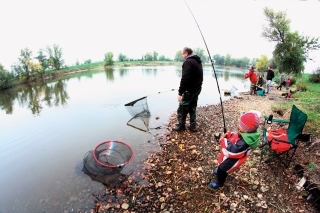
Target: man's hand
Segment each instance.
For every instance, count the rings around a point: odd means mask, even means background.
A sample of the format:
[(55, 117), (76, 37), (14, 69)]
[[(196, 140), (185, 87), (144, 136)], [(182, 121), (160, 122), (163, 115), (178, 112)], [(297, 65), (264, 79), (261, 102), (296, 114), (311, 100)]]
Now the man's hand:
[(182, 101), (182, 96), (178, 95), (177, 99), (179, 103)]

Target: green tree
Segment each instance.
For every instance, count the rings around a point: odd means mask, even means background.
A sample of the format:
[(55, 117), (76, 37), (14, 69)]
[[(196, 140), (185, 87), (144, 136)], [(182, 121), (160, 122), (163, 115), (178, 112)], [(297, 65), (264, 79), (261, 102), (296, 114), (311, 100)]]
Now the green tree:
[(19, 63), (15, 63), (11, 66), (11, 70), (14, 76), (14, 77), (19, 78), (21, 78), (23, 71), (23, 70)]
[(19, 64), (21, 68), (22, 72), (21, 74), (25, 79), (29, 79), (31, 74), (31, 70), (29, 66), (28, 65), (29, 63), (32, 59), (32, 51), (27, 48), (20, 50), (20, 57), (18, 58)]
[(154, 61), (158, 61), (158, 54), (155, 50), (153, 53), (152, 60)]
[(231, 56), (228, 52), (228, 54), (226, 54), (225, 59), (225, 65), (227, 66), (231, 66), (232, 65), (231, 60)]
[(239, 59), (233, 58), (230, 59), (230, 64), (228, 65), (233, 66), (240, 67), (240, 63)]
[(118, 55), (118, 61), (121, 62), (128, 61), (127, 56), (121, 53)]
[(175, 55), (174, 61), (179, 62), (183, 62), (184, 60), (183, 56), (182, 58), (181, 50), (178, 50)]
[(213, 58), (215, 62), (215, 64), (220, 65), (224, 65), (225, 61), (225, 57), (219, 54), (217, 54), (213, 56)]
[(3, 64), (0, 64), (0, 89), (2, 89), (6, 87), (7, 85), (8, 87), (8, 82), (10, 79), (10, 75), (8, 71), (4, 69), (5, 68), (1, 65)]
[(250, 62), (248, 63), (251, 65), (256, 66), (256, 62), (258, 61), (258, 58), (252, 58)]
[(27, 48), (20, 50), (20, 56), (18, 59), (19, 63), (18, 66), (20, 66), (22, 71), (20, 76), (22, 79), (23, 80), (28, 80), (32, 77), (36, 75), (37, 73), (41, 73), (41, 69), (42, 70), (40, 62), (34, 62), (32, 59), (32, 51)]
[(273, 69), (277, 68), (277, 66), (274, 58), (270, 58), (272, 59), (269, 59), (268, 64), (269, 67), (270, 65)]
[(60, 46), (56, 44), (54, 44), (52, 49), (49, 45), (46, 48), (46, 50), (49, 56), (49, 65), (54, 69), (59, 70), (63, 67), (64, 63), (64, 61), (62, 57), (62, 48), (58, 47)]
[(248, 64), (250, 63), (250, 59), (248, 57), (244, 57), (239, 60), (241, 60), (240, 67), (244, 68), (248, 68)]
[(40, 63), (41, 69), (40, 73), (42, 76), (49, 67), (49, 61), (47, 57), (44, 53), (42, 49), (41, 48), (38, 52), (38, 56), (36, 57), (35, 57)]
[(265, 55), (261, 55), (259, 59), (256, 61), (255, 66), (256, 69), (261, 72), (262, 71), (267, 70), (268, 64), (268, 57)]
[(112, 52), (107, 52), (105, 55), (104, 62), (104, 66), (113, 66), (114, 65), (113, 54)]
[(165, 55), (160, 55), (158, 59), (160, 61), (171, 61), (171, 59), (164, 56)]
[(91, 59), (88, 59), (84, 61), (84, 64), (91, 64), (92, 63)]
[(196, 48), (193, 50), (193, 54), (194, 54), (200, 57), (200, 58), (203, 64), (204, 63), (208, 62), (208, 56), (206, 56), (205, 51), (205, 50), (200, 48)]
[(147, 61), (152, 61), (153, 59), (153, 55), (150, 53), (146, 53), (145, 57), (144, 55), (144, 60)]
[(300, 36), (298, 32), (290, 32), (290, 21), (287, 17), (286, 12), (279, 12), (277, 13), (273, 10), (266, 7), (264, 10), (264, 14), (267, 18), (268, 26), (264, 26), (262, 36), (266, 38), (271, 42), (276, 42), (275, 50), (273, 52), (273, 57), (278, 68), (281, 72), (299, 74), (303, 73), (304, 67), (303, 65), (309, 57), (310, 50), (316, 50), (320, 48), (318, 41), (319, 38), (315, 38), (307, 36)]

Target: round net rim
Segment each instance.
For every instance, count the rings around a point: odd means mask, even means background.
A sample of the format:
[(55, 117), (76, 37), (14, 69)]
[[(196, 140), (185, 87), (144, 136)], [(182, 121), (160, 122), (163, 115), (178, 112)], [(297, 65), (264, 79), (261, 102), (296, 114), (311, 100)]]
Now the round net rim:
[(126, 146), (130, 149), (131, 153), (131, 155), (130, 159), (125, 162), (122, 164), (123, 166), (127, 164), (133, 160), (134, 156), (134, 152), (131, 146), (128, 144), (122, 141), (116, 140), (109, 140), (102, 142), (95, 147), (93, 151), (93, 157), (96, 162), (97, 163), (102, 166), (104, 167), (113, 168), (118, 168), (118, 166), (114, 166), (105, 164), (100, 162), (97, 158), (95, 153), (96, 153), (98, 147), (106, 143), (113, 142), (120, 143)]

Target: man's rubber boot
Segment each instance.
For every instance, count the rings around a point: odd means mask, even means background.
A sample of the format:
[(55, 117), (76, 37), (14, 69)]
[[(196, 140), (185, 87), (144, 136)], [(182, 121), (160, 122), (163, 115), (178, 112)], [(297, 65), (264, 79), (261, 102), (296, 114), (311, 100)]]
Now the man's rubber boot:
[(186, 129), (185, 125), (176, 124), (173, 128), (172, 126), (172, 130), (177, 131), (186, 130)]
[(190, 130), (193, 132), (196, 132), (197, 130), (195, 126), (193, 125), (189, 125), (188, 128)]

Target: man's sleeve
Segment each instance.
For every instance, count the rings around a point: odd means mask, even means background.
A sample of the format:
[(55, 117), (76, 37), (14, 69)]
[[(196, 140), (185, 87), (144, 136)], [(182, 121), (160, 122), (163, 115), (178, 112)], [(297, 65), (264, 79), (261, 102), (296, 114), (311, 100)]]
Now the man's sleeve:
[(188, 83), (189, 83), (191, 75), (191, 68), (187, 61), (185, 61), (182, 72), (182, 76), (180, 82), (179, 91), (178, 89), (179, 95), (182, 95), (185, 91)]

